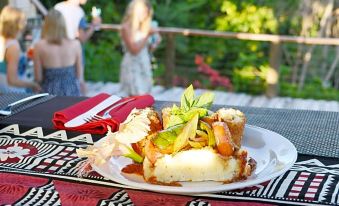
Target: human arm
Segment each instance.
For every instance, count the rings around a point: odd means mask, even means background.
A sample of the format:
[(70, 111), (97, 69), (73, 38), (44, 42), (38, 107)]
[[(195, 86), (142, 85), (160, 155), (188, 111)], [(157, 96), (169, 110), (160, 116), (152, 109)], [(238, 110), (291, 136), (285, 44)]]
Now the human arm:
[(148, 38), (151, 33), (149, 31), (148, 33), (145, 37), (140, 40), (141, 41), (136, 42), (133, 40), (133, 36), (131, 31), (129, 27), (127, 25), (123, 25), (121, 30), (121, 34), (123, 41), (124, 41), (127, 48), (130, 53), (134, 55), (138, 54), (144, 47), (147, 43), (148, 42)]
[(34, 47), (33, 54), (34, 70), (34, 78), (36, 82), (41, 83), (42, 81), (42, 64), (40, 56), (40, 47), (38, 42)]
[(82, 18), (80, 22), (78, 34), (78, 38), (82, 44), (89, 40), (95, 31), (95, 28), (100, 26), (101, 24), (101, 18), (99, 17), (93, 17), (92, 22), (88, 27), (86, 20), (84, 19), (86, 18)]
[(154, 35), (155, 42), (153, 42), (150, 46), (150, 51), (153, 52), (154, 52), (161, 42), (162, 40), (161, 34), (160, 36), (159, 32), (155, 32), (152, 36)]
[(76, 41), (76, 47), (75, 45), (76, 55), (76, 60), (75, 64), (76, 68), (76, 76), (79, 81), (80, 85), (81, 93), (84, 94), (86, 93), (86, 87), (84, 79), (84, 70), (82, 58), (82, 50), (81, 45), (79, 41)]
[(6, 52), (5, 57), (7, 64), (7, 80), (8, 84), (12, 86), (26, 88), (30, 88), (37, 92), (41, 90), (40, 86), (37, 83), (33, 82), (25, 81), (19, 79), (18, 76), (18, 66), (20, 55), (20, 48), (18, 44), (15, 44), (6, 49)]

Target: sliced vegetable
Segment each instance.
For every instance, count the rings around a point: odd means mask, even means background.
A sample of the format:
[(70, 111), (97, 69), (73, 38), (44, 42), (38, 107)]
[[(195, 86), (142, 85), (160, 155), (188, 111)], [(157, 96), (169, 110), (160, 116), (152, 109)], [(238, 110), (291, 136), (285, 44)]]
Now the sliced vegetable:
[(152, 139), (153, 143), (158, 147), (163, 150), (165, 150), (169, 145), (173, 144), (178, 135), (180, 134), (183, 129), (185, 125), (184, 124), (180, 124), (169, 128), (165, 130), (161, 131), (157, 134), (157, 136)]
[(153, 143), (152, 141), (147, 141), (146, 145), (145, 146), (145, 155), (152, 164), (154, 164), (158, 158), (160, 158), (162, 155), (159, 150)]
[(166, 149), (171, 143), (167, 140), (163, 138), (159, 137), (158, 137), (154, 139), (153, 142), (159, 149)]
[(194, 138), (196, 134), (197, 126), (199, 118), (199, 116), (197, 113), (184, 127), (182, 131), (178, 136), (175, 141), (173, 147), (173, 152), (175, 153), (179, 151), (186, 146), (187, 146), (188, 142), (188, 140)]
[(201, 130), (197, 130), (196, 133), (197, 135), (207, 140), (208, 140), (208, 134)]
[(201, 119), (201, 120), (206, 123), (210, 126), (210, 129), (212, 127), (212, 123), (218, 120), (216, 119), (218, 118), (211, 116), (206, 116)]
[(197, 148), (198, 149), (203, 147), (204, 145), (204, 143), (202, 142), (197, 142), (189, 140), (190, 141), (188, 141), (190, 146), (194, 148)]
[(212, 129), (209, 125), (209, 124), (203, 121), (199, 121), (200, 123), (199, 125), (201, 129), (207, 132), (208, 136), (208, 146), (214, 147), (216, 143), (215, 138), (215, 137), (214, 133)]
[(128, 150), (128, 153), (123, 154), (123, 156), (130, 158), (136, 162), (138, 163), (142, 163), (143, 161), (143, 157), (142, 157), (131, 148), (125, 145), (120, 145), (123, 146)]
[(229, 156), (233, 155), (235, 147), (234, 148), (234, 144), (232, 140), (230, 131), (226, 123), (222, 122), (214, 122), (212, 125), (214, 134), (215, 136), (217, 148), (219, 153), (224, 156)]

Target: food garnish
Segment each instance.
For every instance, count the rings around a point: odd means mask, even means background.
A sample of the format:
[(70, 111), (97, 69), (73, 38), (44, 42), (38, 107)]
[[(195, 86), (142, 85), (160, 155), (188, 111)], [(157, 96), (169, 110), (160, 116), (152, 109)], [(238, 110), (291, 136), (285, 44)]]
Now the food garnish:
[[(250, 176), (255, 167), (255, 163), (249, 157), (247, 151), (241, 148), (241, 142), (246, 121), (245, 115), (240, 110), (220, 108), (217, 112), (212, 113), (208, 110), (213, 102), (214, 94), (210, 92), (206, 92), (200, 96), (195, 96), (192, 84), (183, 93), (180, 106), (174, 105), (170, 107), (163, 108), (161, 112), (162, 118), (160, 119), (156, 111), (150, 108), (138, 110), (134, 109), (128, 117), (120, 126), (118, 131), (113, 134), (110, 130), (104, 139), (100, 144), (83, 149), (77, 150), (79, 157), (87, 157), (90, 163), (99, 165), (104, 163), (112, 157), (123, 156), (131, 159), (136, 163), (142, 164), (143, 171), (142, 174), (146, 182), (154, 184), (173, 185), (179, 185), (175, 182), (182, 181), (205, 181), (210, 180), (228, 183), (245, 179)], [(131, 172), (133, 168), (138, 168), (134, 165), (122, 170)]]

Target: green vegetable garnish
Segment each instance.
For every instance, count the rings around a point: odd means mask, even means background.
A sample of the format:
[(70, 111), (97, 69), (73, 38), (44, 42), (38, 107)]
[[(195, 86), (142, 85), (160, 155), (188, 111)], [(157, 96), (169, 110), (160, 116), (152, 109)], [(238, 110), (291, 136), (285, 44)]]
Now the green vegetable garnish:
[(208, 138), (208, 134), (201, 130), (196, 130), (196, 134), (201, 137), (205, 138), (207, 141), (209, 137)]
[(210, 92), (205, 93), (200, 96), (195, 97), (194, 90), (192, 85), (190, 85), (184, 92), (181, 98), (181, 104), (178, 108), (175, 104), (171, 109), (171, 114), (168, 127), (170, 127), (188, 122), (190, 120), (198, 113), (200, 118), (205, 117), (208, 113), (208, 108), (212, 105), (214, 98), (214, 94)]
[(194, 93), (194, 89), (191, 84), (184, 92), (181, 98), (181, 103), (180, 107), (173, 105), (170, 111), (170, 115), (167, 127), (165, 130), (159, 132), (157, 136), (152, 140), (155, 145), (159, 148), (164, 150), (173, 145), (173, 151), (174, 153), (178, 152), (189, 144), (190, 145), (195, 148), (199, 148), (203, 147), (207, 143), (195, 142), (194, 139), (197, 134), (206, 139), (209, 146), (214, 146), (215, 144), (214, 134), (208, 124), (206, 125), (200, 126), (201, 130), (197, 130), (199, 118), (204, 117), (208, 115), (208, 108), (212, 105), (214, 97), (214, 93), (208, 92), (196, 97)]
[(186, 146), (187, 146), (189, 139), (193, 139), (195, 137), (196, 133), (199, 116), (197, 113), (184, 127), (182, 131), (178, 136), (174, 142), (173, 148), (173, 152), (175, 153), (178, 152)]
[(212, 128), (208, 125), (209, 124), (203, 121), (198, 121), (200, 122), (199, 127), (203, 130), (207, 132), (208, 136), (208, 146), (214, 147), (216, 143), (215, 140), (215, 138)]
[(199, 149), (203, 147), (203, 146), (200, 142), (196, 142), (188, 140), (190, 141), (188, 141), (191, 147), (192, 146), (194, 148), (195, 148)]
[(128, 158), (132, 158), (131, 159), (138, 163), (142, 163), (143, 162), (143, 158), (131, 148), (124, 145), (125, 147), (125, 149), (127, 149), (129, 153), (126, 153), (122, 155), (126, 157)]
[(214, 94), (211, 92), (207, 92), (201, 95), (202, 96), (195, 97), (194, 90), (193, 86), (191, 84), (184, 92), (181, 98), (181, 110), (185, 112), (189, 111), (190, 109), (195, 107), (198, 108), (203, 108), (207, 109), (212, 105), (214, 98)]
[(153, 139), (153, 143), (159, 147), (161, 149), (166, 149), (169, 145), (173, 144), (178, 135), (181, 133), (185, 125), (183, 124), (179, 125), (177, 125), (169, 128), (165, 130), (159, 132), (155, 138)]

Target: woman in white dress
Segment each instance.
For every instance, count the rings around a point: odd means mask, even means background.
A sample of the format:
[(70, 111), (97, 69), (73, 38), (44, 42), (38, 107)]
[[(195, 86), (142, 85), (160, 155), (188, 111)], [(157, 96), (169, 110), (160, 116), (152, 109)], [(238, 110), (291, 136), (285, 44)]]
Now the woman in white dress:
[(121, 64), (120, 75), (120, 79), (121, 89), (124, 95), (140, 95), (148, 93), (151, 91), (153, 80), (152, 78), (151, 61), (149, 50), (148, 38), (155, 32), (151, 28), (151, 22), (153, 11), (150, 3), (146, 0), (132, 0), (126, 10), (122, 23), (121, 34), (124, 50), (124, 56)]

